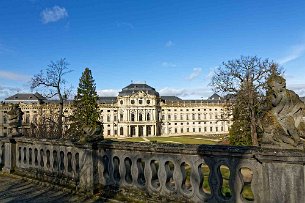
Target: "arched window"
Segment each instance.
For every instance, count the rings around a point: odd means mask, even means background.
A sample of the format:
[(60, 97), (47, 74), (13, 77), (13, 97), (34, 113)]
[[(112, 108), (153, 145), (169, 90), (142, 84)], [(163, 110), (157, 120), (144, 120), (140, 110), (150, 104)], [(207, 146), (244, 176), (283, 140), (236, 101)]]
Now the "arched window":
[(151, 114), (147, 113), (147, 121), (151, 120), (150, 119), (150, 115)]
[(134, 113), (131, 113), (131, 121), (135, 121), (135, 117)]
[(121, 112), (120, 117), (120, 121), (123, 121), (123, 114)]
[(123, 135), (123, 127), (120, 127), (120, 135)]
[(139, 121), (142, 121), (143, 119), (141, 112), (139, 115)]

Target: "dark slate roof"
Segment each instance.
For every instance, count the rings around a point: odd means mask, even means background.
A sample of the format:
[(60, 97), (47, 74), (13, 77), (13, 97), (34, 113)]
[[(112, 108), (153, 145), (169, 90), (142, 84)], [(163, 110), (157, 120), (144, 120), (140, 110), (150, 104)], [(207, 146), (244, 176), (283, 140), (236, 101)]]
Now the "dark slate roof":
[(109, 104), (117, 102), (117, 97), (99, 97), (98, 102), (99, 103), (105, 104)]
[(222, 100), (223, 98), (217, 94), (215, 92), (213, 95), (208, 98), (208, 100)]
[(155, 89), (150, 86), (146, 84), (131, 84), (127, 86), (122, 89), (122, 91), (120, 91), (118, 96), (128, 96), (140, 91), (146, 92), (147, 93), (151, 95), (159, 96), (159, 94)]
[(31, 93), (18, 93), (5, 99), (7, 102), (7, 100), (14, 101), (18, 100), (29, 101), (29, 100), (31, 101), (35, 100), (40, 101), (46, 100), (47, 99), (40, 94), (36, 92), (35, 94)]
[(165, 102), (170, 101), (181, 101), (183, 100), (176, 96), (161, 96), (161, 100), (164, 100)]

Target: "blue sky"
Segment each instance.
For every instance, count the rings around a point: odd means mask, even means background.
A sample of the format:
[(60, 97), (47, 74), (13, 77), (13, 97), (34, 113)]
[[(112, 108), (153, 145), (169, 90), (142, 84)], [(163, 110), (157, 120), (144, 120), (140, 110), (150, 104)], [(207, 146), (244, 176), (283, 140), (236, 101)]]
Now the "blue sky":
[(66, 78), (72, 86), (77, 87), (81, 74), (86, 66), (92, 70), (99, 95), (110, 96), (115, 95), (120, 89), (129, 84), (131, 80), (145, 82), (154, 87), (163, 95), (175, 95), (185, 98), (205, 98), (212, 94), (208, 85), (212, 71), (224, 61), (250, 55), (256, 55), (263, 58), (269, 58), (281, 64), (285, 70), (288, 87), (298, 92), (301, 96), (305, 96), (305, 1), (267, 1), (263, 0), (251, 1), (210, 1), (194, 0), (188, 1), (168, 0), (132, 0), (128, 1), (114, 0), (105, 1), (99, 0), (82, 1), (64, 0), (2, 0), (0, 4), (0, 100), (16, 92), (30, 92), (28, 80), (51, 62), (65, 57), (73, 70)]

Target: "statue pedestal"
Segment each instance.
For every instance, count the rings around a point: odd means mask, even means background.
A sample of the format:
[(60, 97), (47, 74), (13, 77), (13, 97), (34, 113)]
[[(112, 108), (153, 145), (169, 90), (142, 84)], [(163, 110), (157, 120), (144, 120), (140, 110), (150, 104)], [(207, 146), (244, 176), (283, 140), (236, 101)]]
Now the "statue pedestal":
[(4, 167), (2, 169), (3, 172), (6, 173), (10, 173), (14, 170), (16, 162), (16, 143), (14, 139), (10, 139), (7, 143), (6, 141), (4, 148), (5, 146), (4, 163)]

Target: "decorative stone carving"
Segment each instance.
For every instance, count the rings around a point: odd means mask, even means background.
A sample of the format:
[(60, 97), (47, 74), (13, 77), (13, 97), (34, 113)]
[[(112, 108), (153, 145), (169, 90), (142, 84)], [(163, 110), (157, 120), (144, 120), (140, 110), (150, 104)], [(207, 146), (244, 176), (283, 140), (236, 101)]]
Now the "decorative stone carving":
[(8, 136), (10, 137), (17, 136), (21, 134), (19, 131), (19, 127), (23, 126), (22, 125), (22, 115), (24, 114), (21, 110), (21, 109), (18, 104), (14, 104), (10, 106), (12, 107), (11, 108), (9, 112), (8, 110), (8, 120), (9, 128), (10, 132)]
[(83, 127), (83, 134), (80, 138), (80, 142), (82, 143), (87, 142), (95, 142), (99, 141), (103, 139), (103, 130), (102, 123), (100, 122), (96, 122), (96, 125), (92, 126), (89, 126)]
[(264, 146), (275, 148), (304, 148), (300, 137), (305, 138), (305, 123), (304, 119), (305, 115), (305, 105), (300, 99), (298, 95), (293, 91), (286, 89), (286, 82), (284, 78), (277, 75), (273, 75), (267, 82), (268, 86), (270, 89), (267, 93), (268, 97), (266, 103), (268, 106), (266, 111), (261, 119), (261, 127), (263, 131), (263, 135), (261, 143), (263, 147)]

